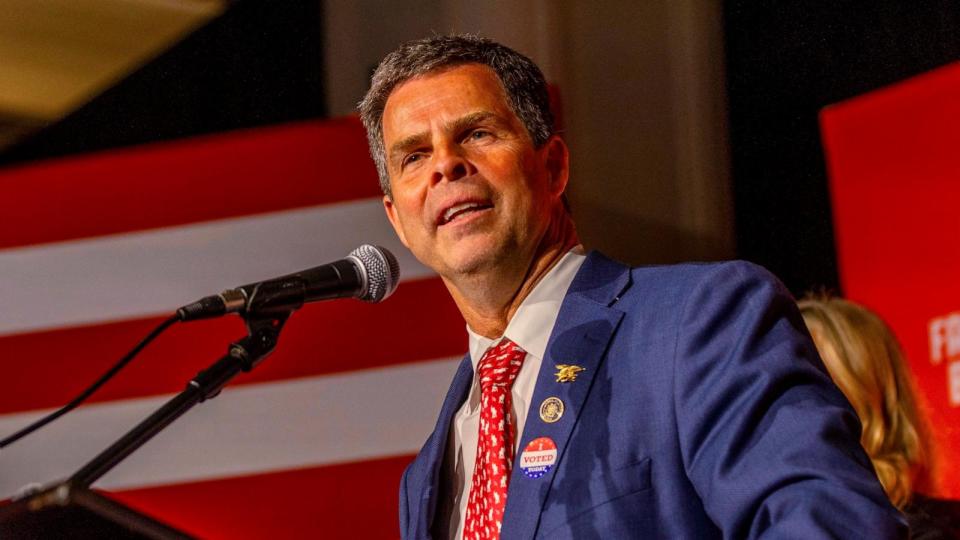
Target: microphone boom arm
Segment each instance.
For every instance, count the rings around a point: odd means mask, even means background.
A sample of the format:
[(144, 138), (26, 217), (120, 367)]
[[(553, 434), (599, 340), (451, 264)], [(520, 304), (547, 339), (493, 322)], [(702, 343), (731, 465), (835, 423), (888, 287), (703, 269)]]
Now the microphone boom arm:
[(82, 497), (92, 484), (197, 404), (217, 396), (225, 385), (239, 373), (252, 370), (275, 349), (283, 325), (291, 314), (306, 302), (349, 297), (368, 302), (380, 302), (392, 294), (399, 281), (399, 266), (395, 257), (385, 248), (365, 244), (354, 250), (344, 259), (318, 267), (225, 291), (218, 295), (208, 296), (179, 308), (170, 322), (182, 322), (217, 317), (230, 313), (238, 313), (246, 322), (248, 335), (232, 343), (226, 355), (196, 375), (182, 391), (65, 480), (48, 486), (29, 496), (28, 506), (35, 511), (48, 506), (66, 505), (74, 496)]
[(207, 368), (199, 372), (186, 386), (184, 390), (132, 429), (76, 472), (64, 484), (70, 489), (86, 489), (124, 459), (197, 404), (217, 396), (225, 385), (234, 377), (242, 372), (250, 371), (275, 349), (281, 329), (293, 310), (280, 311), (264, 316), (245, 318), (249, 335), (231, 344), (226, 355)]

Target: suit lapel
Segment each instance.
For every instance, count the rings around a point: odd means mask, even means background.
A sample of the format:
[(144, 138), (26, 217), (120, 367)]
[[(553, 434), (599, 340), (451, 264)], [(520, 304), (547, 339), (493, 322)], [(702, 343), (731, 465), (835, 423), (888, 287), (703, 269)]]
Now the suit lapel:
[[(572, 431), (576, 423), (608, 345), (624, 314), (610, 307), (629, 284), (629, 269), (592, 252), (576, 276), (563, 302), (550, 338), (540, 370), (511, 475), (501, 537), (513, 539), (533, 538), (539, 522), (539, 517), (556, 471), (562, 460)], [(522, 451), (531, 441), (541, 437), (548, 437), (557, 447), (557, 462), (540, 478), (527, 477), (521, 467)], [(557, 422), (549, 423), (542, 420), (539, 412), (542, 402), (549, 397), (557, 398), (564, 404), (564, 413)], [(575, 381), (562, 383), (556, 381), (557, 364), (571, 364), (584, 368)]]
[(415, 515), (410, 517), (413, 524), (413, 533), (410, 538), (428, 538), (441, 490), (439, 484), (441, 468), (443, 462), (453, 416), (466, 399), (472, 382), (473, 367), (468, 353), (461, 363), (446, 396), (434, 431), (418, 458), (426, 463), (426, 468), (420, 500)]

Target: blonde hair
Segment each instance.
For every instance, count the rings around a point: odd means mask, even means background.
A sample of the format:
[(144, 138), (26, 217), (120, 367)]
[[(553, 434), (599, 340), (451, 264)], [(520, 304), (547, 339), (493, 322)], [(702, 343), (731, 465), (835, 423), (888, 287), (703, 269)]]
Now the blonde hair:
[(900, 509), (910, 502), (914, 485), (926, 459), (925, 442), (910, 379), (899, 344), (887, 325), (873, 312), (855, 303), (837, 298), (808, 296), (799, 302), (800, 310), (822, 358), (831, 376), (853, 406), (863, 425), (861, 441), (891, 502)]

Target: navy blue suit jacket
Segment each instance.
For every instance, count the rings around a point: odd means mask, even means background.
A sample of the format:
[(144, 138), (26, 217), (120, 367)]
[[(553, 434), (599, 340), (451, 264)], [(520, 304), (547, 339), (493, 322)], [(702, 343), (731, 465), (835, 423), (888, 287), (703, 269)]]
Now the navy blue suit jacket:
[[(528, 478), (514, 462), (501, 536), (505, 539), (562, 538), (906, 538), (902, 517), (891, 507), (859, 442), (860, 425), (852, 409), (827, 376), (787, 290), (768, 272), (748, 263), (695, 264), (631, 269), (591, 252), (570, 287), (549, 340), (519, 448), (538, 437), (550, 437), (558, 448), (558, 462), (541, 478)], [(400, 522), (403, 538), (429, 538), (438, 512), (442, 471), (452, 417), (467, 397), (473, 373), (468, 357), (461, 364), (445, 400), (434, 432), (401, 479)], [(538, 412), (539, 404), (549, 396), (561, 398), (567, 410), (555, 424), (541, 421)], [(557, 383), (555, 364), (574, 364), (586, 368), (573, 383)]]

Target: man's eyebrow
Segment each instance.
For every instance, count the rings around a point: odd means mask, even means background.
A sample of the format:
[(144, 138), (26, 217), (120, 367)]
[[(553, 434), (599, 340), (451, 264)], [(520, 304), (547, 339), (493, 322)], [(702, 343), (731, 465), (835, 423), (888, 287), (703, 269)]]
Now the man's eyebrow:
[(422, 132), (404, 138), (391, 145), (388, 155), (388, 159), (391, 161), (395, 160), (398, 154), (403, 154), (410, 148), (422, 145), (424, 141), (429, 140), (429, 132)]
[[(457, 134), (475, 125), (497, 116), (493, 112), (487, 111), (478, 111), (473, 113), (468, 114), (456, 119), (445, 126), (446, 131)], [(391, 145), (388, 155), (390, 160), (396, 159), (397, 155), (404, 153), (409, 149), (424, 144), (430, 137), (429, 132), (421, 132), (404, 138)]]
[(473, 113), (468, 114), (457, 119), (452, 122), (447, 126), (447, 130), (456, 134), (485, 121), (496, 116), (493, 112), (487, 111), (478, 111)]

